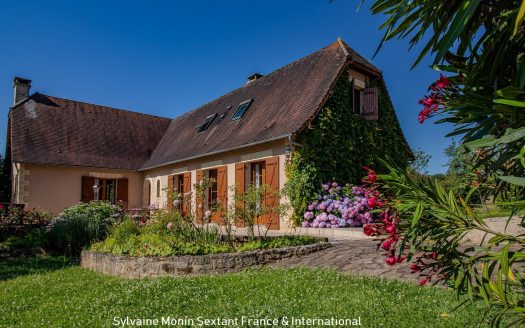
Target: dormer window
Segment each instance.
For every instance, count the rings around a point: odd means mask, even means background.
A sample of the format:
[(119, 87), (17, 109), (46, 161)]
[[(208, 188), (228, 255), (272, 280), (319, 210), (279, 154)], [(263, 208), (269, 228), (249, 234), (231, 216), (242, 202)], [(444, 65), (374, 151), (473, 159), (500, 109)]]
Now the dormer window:
[(214, 114), (207, 117), (206, 118), (202, 125), (199, 126), (197, 130), (198, 133), (206, 131), (212, 123), (216, 117), (217, 115), (217, 113)]
[(230, 121), (235, 121), (241, 119), (253, 101), (253, 99), (250, 99), (239, 104), (238, 108), (237, 109), (233, 115)]

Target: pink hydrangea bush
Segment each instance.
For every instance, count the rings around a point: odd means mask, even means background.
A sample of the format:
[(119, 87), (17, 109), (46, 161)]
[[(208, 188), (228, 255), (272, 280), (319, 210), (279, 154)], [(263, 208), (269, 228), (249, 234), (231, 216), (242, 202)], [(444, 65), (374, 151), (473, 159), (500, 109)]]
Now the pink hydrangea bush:
[[(336, 182), (322, 184), (322, 192), (318, 195), (316, 200), (309, 204), (307, 210), (303, 216), (302, 227), (325, 228), (359, 227), (374, 221), (377, 210), (383, 205), (379, 196), (374, 190), (369, 189), (364, 186), (353, 186), (347, 183), (343, 186)], [(375, 173), (368, 176), (365, 180), (372, 179), (375, 181)]]

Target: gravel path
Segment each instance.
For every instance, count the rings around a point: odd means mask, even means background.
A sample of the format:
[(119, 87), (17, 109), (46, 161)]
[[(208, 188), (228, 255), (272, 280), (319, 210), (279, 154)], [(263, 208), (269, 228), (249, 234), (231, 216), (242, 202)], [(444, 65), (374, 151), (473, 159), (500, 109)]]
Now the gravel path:
[(333, 246), (324, 250), (310, 254), (300, 258), (288, 259), (268, 265), (271, 267), (284, 268), (302, 266), (322, 268), (331, 268), (343, 272), (351, 272), (369, 276), (391, 278), (412, 281), (419, 281), (418, 274), (412, 274), (408, 263), (397, 264), (391, 267), (385, 263), (385, 258), (383, 250), (377, 250), (378, 241), (367, 239), (362, 239), (358, 240), (347, 240), (333, 241)]

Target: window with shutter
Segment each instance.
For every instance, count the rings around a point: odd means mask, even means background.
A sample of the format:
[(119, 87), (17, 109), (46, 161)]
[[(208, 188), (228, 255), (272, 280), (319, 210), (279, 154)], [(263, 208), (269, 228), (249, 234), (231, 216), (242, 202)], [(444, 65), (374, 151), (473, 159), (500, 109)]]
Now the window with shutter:
[(363, 94), (363, 115), (365, 119), (370, 120), (378, 120), (378, 89), (375, 87), (371, 87), (369, 88), (365, 88)]

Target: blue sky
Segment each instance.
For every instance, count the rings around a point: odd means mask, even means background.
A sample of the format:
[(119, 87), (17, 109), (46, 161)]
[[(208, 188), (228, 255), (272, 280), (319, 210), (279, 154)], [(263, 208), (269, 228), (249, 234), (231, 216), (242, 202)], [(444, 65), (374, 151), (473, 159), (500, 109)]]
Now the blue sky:
[[(278, 1), (56, 1), (1, 1), (0, 6), (0, 42), (3, 49), (0, 53), (0, 106), (4, 112), (0, 117), (0, 145), (3, 154), (5, 147), (7, 113), (12, 101), (12, 80), (15, 75), (33, 80), (31, 91), (167, 117), (175, 117), (244, 84), (247, 76), (253, 72), (267, 73), (323, 47), (341, 37), (358, 52), (370, 59), (382, 36), (378, 28), (384, 18), (370, 15), (368, 9), (372, 1), (366, 1), (360, 12), (355, 11), (359, 1), (335, 0), (331, 5), (328, 0)], [(408, 52), (407, 41), (393, 41), (385, 45), (379, 54), (372, 62), (382, 70), (404, 132), (412, 148), (420, 148), (432, 155), (429, 169), (432, 173), (446, 171), (443, 150), (450, 142), (444, 135), (451, 130), (451, 126), (417, 123), (417, 115), (420, 109), (417, 100), (425, 94), (428, 85), (440, 75), (428, 67), (430, 61), (427, 57), (416, 70), (410, 71), (411, 64), (417, 55), (417, 51)]]

